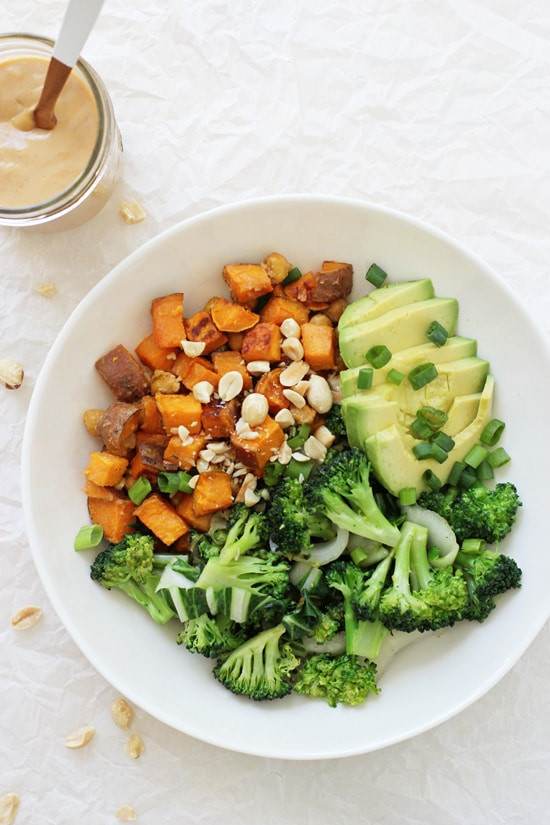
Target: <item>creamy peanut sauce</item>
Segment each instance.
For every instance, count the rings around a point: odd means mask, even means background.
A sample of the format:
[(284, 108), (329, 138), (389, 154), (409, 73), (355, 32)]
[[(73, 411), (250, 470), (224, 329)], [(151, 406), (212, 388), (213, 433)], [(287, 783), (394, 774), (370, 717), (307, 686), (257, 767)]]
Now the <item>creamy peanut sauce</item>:
[(55, 108), (57, 123), (51, 132), (33, 127), (32, 110), (39, 99), (48, 66), (48, 59), (36, 57), (19, 57), (0, 63), (0, 207), (9, 208), (27, 207), (49, 199), (60, 193), (76, 180), (86, 167), (95, 144), (98, 130), (98, 111), (93, 95), (83, 80), (73, 70), (60, 95)]

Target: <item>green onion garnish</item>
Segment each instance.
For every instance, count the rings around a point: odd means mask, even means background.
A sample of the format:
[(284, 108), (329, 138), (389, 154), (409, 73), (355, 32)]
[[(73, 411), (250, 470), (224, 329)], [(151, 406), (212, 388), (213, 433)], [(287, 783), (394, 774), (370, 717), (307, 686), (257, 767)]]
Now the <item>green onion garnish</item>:
[(461, 461), (455, 461), (448, 478), (448, 482), (450, 486), (456, 487), (459, 483), (461, 476), (466, 467), (465, 463)]
[(284, 476), (294, 479), (300, 479), (307, 480), (313, 468), (313, 461), (302, 462), (292, 458), (286, 466)]
[(437, 377), (438, 373), (434, 364), (430, 362), (431, 363), (420, 364), (408, 373), (408, 377), (413, 389), (418, 390), (432, 381)]
[(442, 486), (442, 482), (435, 473), (431, 470), (426, 470), (422, 476), (424, 480), (431, 490), (435, 491), (439, 490)]
[(433, 445), (429, 442), (421, 442), (413, 446), (412, 450), (415, 456), (419, 460), (424, 460), (429, 459), (434, 457), (433, 450)]
[(96, 524), (91, 525), (85, 525), (80, 528), (74, 540), (74, 551), (80, 551), (96, 547), (101, 541), (103, 537), (103, 528)]
[(288, 273), (286, 277), (282, 282), (283, 285), (287, 285), (301, 278), (302, 274), (300, 270), (296, 267), (293, 267)]
[(403, 506), (415, 505), (417, 497), (417, 492), (415, 487), (408, 487), (400, 489), (398, 497), (399, 503)]
[(493, 468), (489, 462), (488, 459), (484, 459), (479, 465), (477, 469), (477, 477), (479, 481), (488, 481), (494, 478), (494, 473)]
[(434, 441), (431, 442), (432, 453), (432, 457), (436, 459), (440, 464), (444, 463), (448, 458), (448, 451), (444, 448)]
[(309, 436), (311, 431), (311, 427), (306, 424), (302, 424), (297, 430), (294, 435), (288, 438), (287, 442), (292, 449), (294, 450), (298, 449), (304, 445), (307, 440)]
[(158, 487), (161, 492), (171, 494), (179, 491), (188, 493), (192, 493), (192, 488), (188, 485), (191, 478), (189, 474), (183, 471), (179, 471), (174, 473), (161, 472), (158, 476)]
[(488, 462), (493, 468), (497, 468), (502, 466), (510, 461), (510, 456), (503, 447), (499, 447), (489, 453), (487, 457)]
[(429, 340), (437, 346), (443, 346), (446, 342), (449, 335), (448, 331), (437, 321), (433, 321), (428, 328), (426, 335)]
[(466, 489), (471, 487), (477, 483), (477, 476), (476, 472), (472, 467), (466, 466), (460, 476), (459, 483), (459, 487)]
[(144, 476), (140, 476), (128, 491), (128, 495), (134, 504), (140, 505), (150, 492), (151, 492), (152, 488), (150, 481)]
[(429, 424), (421, 418), (417, 417), (411, 422), (410, 428), (413, 433), (417, 438), (424, 439), (428, 439), (432, 435), (433, 431)]
[(359, 390), (371, 389), (372, 384), (373, 376), (373, 369), (364, 367), (359, 370), (357, 381), (357, 386)]
[(400, 385), (403, 381), (405, 377), (404, 373), (392, 368), (388, 373), (386, 377), (389, 382), (395, 385)]
[(423, 406), (417, 412), (417, 416), (423, 419), (431, 426), (432, 430), (441, 428), (448, 420), (448, 416), (444, 410), (437, 409), (432, 406)]
[(464, 458), (464, 462), (470, 467), (474, 469), (478, 468), (482, 461), (488, 457), (489, 451), (479, 443), (472, 448)]
[(279, 462), (268, 462), (264, 469), (262, 478), (266, 486), (273, 486), (278, 483), (278, 482), (283, 475), (285, 470), (285, 466)]
[(495, 446), (502, 434), (505, 427), (505, 423), (498, 419), (491, 419), (482, 431), (480, 438), (481, 441), (488, 446)]
[(350, 551), (351, 560), (358, 566), (367, 565), (369, 557), (365, 550), (361, 547), (357, 547)]
[(369, 267), (365, 277), (367, 281), (377, 288), (383, 284), (387, 277), (387, 273), (380, 267), (374, 263)]
[(392, 355), (389, 349), (384, 345), (378, 345), (370, 348), (366, 354), (366, 359), (376, 370), (386, 365), (391, 359)]
[(436, 435), (432, 436), (432, 443), (437, 445), (446, 452), (448, 453), (454, 448), (455, 444), (454, 439), (444, 432), (440, 431)]

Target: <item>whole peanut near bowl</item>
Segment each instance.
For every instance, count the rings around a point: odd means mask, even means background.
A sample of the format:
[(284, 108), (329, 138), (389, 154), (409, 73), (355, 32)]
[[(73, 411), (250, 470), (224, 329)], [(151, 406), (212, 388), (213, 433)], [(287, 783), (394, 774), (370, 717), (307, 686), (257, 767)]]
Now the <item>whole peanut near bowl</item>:
[[(165, 232), (123, 261), (86, 296), (67, 322), (48, 355), (34, 391), (24, 434), (23, 473), (25, 518), (35, 563), (47, 592), (62, 622), (91, 664), (122, 694), (159, 720), (198, 739), (238, 752), (287, 759), (333, 758), (368, 752), (410, 738), (447, 720), (486, 693), (516, 663), (549, 617), (550, 565), (546, 548), (541, 541), (547, 494), (546, 470), (550, 461), (544, 413), (549, 407), (548, 383), (540, 378), (550, 373), (549, 345), (509, 290), (481, 260), (439, 232), (401, 214), (362, 202), (315, 196), (288, 196), (245, 202), (197, 216)], [(93, 367), (96, 359), (120, 342), (131, 350), (150, 330), (150, 299), (174, 291), (184, 291), (186, 315), (200, 309), (211, 295), (226, 294), (220, 271), (228, 262), (259, 262), (271, 251), (280, 252), (303, 271), (318, 266), (325, 258), (352, 262), (355, 272), (354, 298), (369, 288), (363, 277), (370, 263), (377, 262), (394, 280), (431, 277), (438, 296), (456, 296), (460, 302), (459, 333), (478, 339), (478, 354), (489, 360), (497, 382), (495, 414), (507, 421), (504, 444), (514, 460), (498, 478), (514, 480), (523, 501), (516, 529), (503, 546), (517, 561), (524, 571), (522, 589), (500, 596), (497, 608), (484, 623), (461, 623), (439, 638), (427, 637), (399, 653), (380, 680), (381, 693), (357, 707), (330, 708), (326, 703), (293, 695), (273, 702), (255, 702), (231, 694), (210, 675), (213, 663), (176, 645), (177, 621), (161, 628), (122, 593), (106, 590), (89, 579), (89, 566), (95, 551), (74, 553), (72, 540), (81, 525), (89, 522), (81, 475), (96, 441), (83, 429), (82, 412), (89, 407), (105, 407), (112, 399)]]

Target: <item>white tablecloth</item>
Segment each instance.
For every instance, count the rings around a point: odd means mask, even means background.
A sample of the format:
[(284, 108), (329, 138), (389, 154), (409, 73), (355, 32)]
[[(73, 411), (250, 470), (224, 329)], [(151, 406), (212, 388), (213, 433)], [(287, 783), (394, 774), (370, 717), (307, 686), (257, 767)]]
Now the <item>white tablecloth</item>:
[[(124, 803), (134, 806), (141, 824), (232, 825), (370, 822), (405, 825), (449, 825), (547, 822), (550, 725), (548, 709), (548, 626), (500, 683), (473, 706), (436, 729), (386, 750), (342, 760), (296, 763), (229, 753), (174, 732), (136, 708), (136, 724), (146, 746), (142, 758), (132, 761), (124, 752), (125, 735), (112, 724), (108, 706), (117, 695), (75, 647), (45, 596), (29, 553), (23, 521), (19, 472), (21, 441), (26, 409), (47, 350), (75, 305), (115, 264), (165, 227), (213, 207), (260, 195), (306, 192), (352, 196), (393, 207), (432, 223), (466, 244), (497, 270), (548, 333), (550, 312), (548, 211), (550, 191), (550, 9), (547, 0), (372, 0), (256, 0), (146, 3), (108, 0), (83, 54), (101, 74), (113, 99), (125, 147), (121, 179), (109, 204), (92, 222), (65, 234), (33, 235), (0, 228), (1, 356), (22, 362), (26, 378), (19, 392), (0, 391), (2, 463), (0, 495), (0, 793), (17, 792), (21, 801), (16, 824), (115, 823), (115, 810)], [(62, 0), (0, 0), (0, 25), (4, 31), (25, 31), (55, 37), (65, 9)], [(29, 631), (12, 630), (11, 615), (28, 603), (43, 607), (43, 620)], [(127, 196), (138, 200), (147, 212), (146, 221), (130, 227), (118, 216), (118, 203)], [(97, 727), (92, 745), (80, 751), (67, 751), (64, 736), (85, 723)], [(38, 282), (53, 282), (58, 294), (48, 299), (34, 290)]]

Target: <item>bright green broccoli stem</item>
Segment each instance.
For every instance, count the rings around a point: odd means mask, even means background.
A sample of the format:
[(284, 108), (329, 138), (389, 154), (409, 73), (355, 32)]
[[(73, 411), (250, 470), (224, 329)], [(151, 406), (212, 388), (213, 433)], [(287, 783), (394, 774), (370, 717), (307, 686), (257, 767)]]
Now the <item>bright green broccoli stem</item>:
[(354, 607), (356, 612), (360, 619), (374, 621), (378, 620), (378, 607), (383, 589), (387, 581), (390, 569), (393, 563), (395, 553), (393, 549), (384, 559), (378, 563), (369, 579), (368, 579), (364, 588), (359, 594), (354, 601)]
[(175, 613), (165, 599), (162, 594), (154, 592), (159, 579), (153, 575), (148, 582), (138, 585), (135, 581), (131, 580), (114, 585), (128, 596), (134, 600), (146, 610), (154, 621), (160, 624), (164, 624), (174, 617)]

